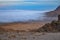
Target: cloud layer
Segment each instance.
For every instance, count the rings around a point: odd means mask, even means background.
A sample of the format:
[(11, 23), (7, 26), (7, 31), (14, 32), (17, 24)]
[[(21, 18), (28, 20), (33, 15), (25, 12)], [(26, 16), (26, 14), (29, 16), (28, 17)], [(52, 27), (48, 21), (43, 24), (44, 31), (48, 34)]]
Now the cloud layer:
[(0, 22), (11, 22), (22, 21), (35, 20), (39, 20), (37, 19), (43, 20), (43, 19), (45, 15), (46, 14), (42, 14), (47, 11), (33, 11), (21, 10), (7, 10), (5, 11), (1, 10), (0, 13)]

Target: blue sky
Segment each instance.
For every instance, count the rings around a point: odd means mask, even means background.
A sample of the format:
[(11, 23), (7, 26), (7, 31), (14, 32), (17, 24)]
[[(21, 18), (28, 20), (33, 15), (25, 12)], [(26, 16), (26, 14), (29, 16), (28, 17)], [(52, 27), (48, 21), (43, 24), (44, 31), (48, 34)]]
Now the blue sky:
[(53, 10), (58, 6), (60, 5), (60, 0), (0, 0), (0, 10)]
[(60, 1), (58, 0), (0, 0), (1, 1)]

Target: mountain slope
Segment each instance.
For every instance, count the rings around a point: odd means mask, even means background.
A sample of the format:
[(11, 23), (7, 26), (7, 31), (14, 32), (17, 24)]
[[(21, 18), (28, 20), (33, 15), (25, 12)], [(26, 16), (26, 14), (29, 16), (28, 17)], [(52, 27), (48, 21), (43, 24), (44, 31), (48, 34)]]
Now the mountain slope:
[(53, 22), (49, 23), (46, 24), (42, 27), (38, 29), (37, 28), (37, 32), (60, 32), (60, 21), (51, 21)]
[(49, 17), (56, 17), (59, 13), (60, 15), (60, 6), (58, 6), (54, 11), (46, 12), (46, 16)]
[(45, 23), (38, 22), (34, 22), (32, 23), (9, 23), (0, 25), (0, 27), (6, 30), (15, 30), (24, 31), (22, 30), (27, 31), (28, 31), (32, 29), (37, 29), (43, 26)]

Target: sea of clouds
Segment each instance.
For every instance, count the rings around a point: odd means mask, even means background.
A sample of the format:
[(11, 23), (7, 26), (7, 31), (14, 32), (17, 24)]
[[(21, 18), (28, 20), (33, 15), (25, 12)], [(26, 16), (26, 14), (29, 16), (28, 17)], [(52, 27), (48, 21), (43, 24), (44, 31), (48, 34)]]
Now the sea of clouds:
[(45, 16), (45, 14), (44, 13), (48, 11), (39, 11), (27, 10), (0, 10), (0, 22), (11, 22), (18, 21), (22, 21), (35, 20), (43, 20)]

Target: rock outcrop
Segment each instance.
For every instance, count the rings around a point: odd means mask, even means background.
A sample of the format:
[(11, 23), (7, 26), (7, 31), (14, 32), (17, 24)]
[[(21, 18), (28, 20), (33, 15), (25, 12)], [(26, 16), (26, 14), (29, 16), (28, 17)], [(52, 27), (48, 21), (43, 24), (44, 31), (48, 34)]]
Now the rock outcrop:
[(37, 28), (37, 32), (60, 32), (60, 21), (51, 21), (53, 22), (49, 23), (46, 24), (42, 27), (38, 29)]

